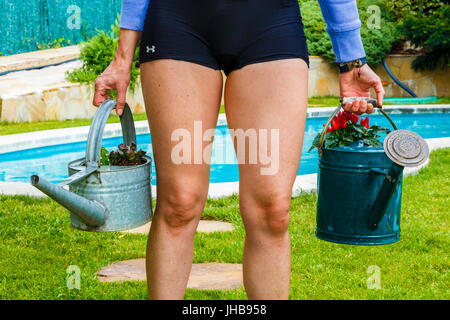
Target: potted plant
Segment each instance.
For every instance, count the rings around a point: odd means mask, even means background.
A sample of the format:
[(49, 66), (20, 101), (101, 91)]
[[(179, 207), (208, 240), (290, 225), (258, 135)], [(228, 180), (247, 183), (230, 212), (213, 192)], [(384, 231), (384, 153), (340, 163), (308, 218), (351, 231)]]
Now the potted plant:
[(118, 144), (118, 150), (110, 152), (102, 146), (101, 151), (101, 157), (100, 162), (102, 166), (128, 166), (139, 165), (143, 164), (147, 162), (146, 157), (145, 159), (146, 152), (141, 149), (137, 151), (137, 147), (135, 143), (131, 143), (130, 147), (126, 143)]
[[(390, 133), (390, 129), (375, 125), (369, 126), (369, 117), (360, 117), (354, 113), (349, 113), (345, 111), (340, 111), (331, 121), (331, 125), (327, 129), (323, 143), (323, 147), (328, 148), (340, 147), (349, 145), (355, 142), (359, 141), (365, 145), (375, 147), (381, 147), (382, 143), (377, 139), (380, 138), (380, 133)], [(311, 148), (308, 150), (311, 151), (319, 147), (321, 132), (314, 139)]]

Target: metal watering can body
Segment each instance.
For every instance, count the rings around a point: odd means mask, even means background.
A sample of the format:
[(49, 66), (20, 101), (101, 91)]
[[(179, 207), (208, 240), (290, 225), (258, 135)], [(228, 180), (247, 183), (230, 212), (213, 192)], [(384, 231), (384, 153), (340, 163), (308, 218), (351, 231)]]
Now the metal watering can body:
[[(36, 175), (31, 177), (31, 184), (62, 205), (70, 211), (71, 226), (80, 230), (101, 232), (126, 230), (140, 226), (151, 220), (152, 216), (151, 175), (151, 158), (146, 156), (144, 164), (133, 166), (100, 166), (100, 154), (102, 137), (107, 118), (116, 103), (108, 99), (99, 108), (94, 116), (89, 132), (85, 158), (74, 160), (68, 164), (69, 178), (55, 185)], [(132, 114), (127, 104), (120, 119), (125, 143), (129, 145), (133, 142), (136, 143), (136, 136)], [(65, 185), (69, 185), (69, 190), (63, 189)]]
[[(328, 120), (322, 132), (319, 144), (318, 194), (316, 222), (316, 236), (320, 239), (337, 243), (359, 245), (379, 245), (397, 242), (400, 238), (400, 222), (403, 170), (405, 166), (418, 166), (427, 160), (429, 152), (426, 142), (419, 136), (411, 131), (399, 130), (390, 118), (373, 99), (363, 98), (379, 108), (381, 113), (387, 117), (394, 130), (385, 137), (383, 148), (366, 146), (361, 140), (347, 146), (330, 149), (323, 147), (326, 129), (334, 116), (340, 111), (340, 106), (334, 111)], [(353, 97), (343, 101), (342, 105), (358, 97)]]
[(329, 149), (322, 149), (322, 155), (319, 159), (318, 182), (318, 192), (316, 236), (321, 239), (334, 242), (349, 244), (369, 245), (388, 244), (398, 241), (400, 236), (400, 219), (402, 190), (401, 185), (403, 168), (399, 171), (398, 180), (398, 185), (381, 208), (376, 211), (381, 218), (375, 230), (370, 222), (377, 218), (372, 210), (388, 173), (394, 163), (388, 158), (382, 148), (367, 147), (358, 142), (348, 146)]

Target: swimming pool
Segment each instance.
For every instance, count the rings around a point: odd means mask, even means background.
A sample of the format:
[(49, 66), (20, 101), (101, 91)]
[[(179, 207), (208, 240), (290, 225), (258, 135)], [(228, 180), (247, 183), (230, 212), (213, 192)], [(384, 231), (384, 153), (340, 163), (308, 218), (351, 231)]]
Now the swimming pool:
[[(85, 153), (86, 142), (72, 143), (31, 149), (0, 154), (0, 181), (11, 182), (29, 182), (29, 177), (35, 173), (53, 182), (58, 182), (67, 177), (67, 163), (75, 159), (83, 157)], [(216, 136), (213, 146), (210, 183), (238, 181), (238, 171), (237, 162), (234, 152), (232, 141), (226, 126), (219, 126), (216, 130)], [(450, 113), (404, 113), (402, 114), (390, 114), (399, 129), (405, 129), (415, 131), (425, 139), (429, 138), (450, 137)], [(317, 151), (308, 152), (314, 137), (322, 128), (322, 124), (327, 120), (323, 117), (307, 118), (301, 163), (299, 168), (298, 175), (317, 173)], [(152, 157), (152, 147), (150, 134), (137, 135), (138, 147), (146, 151)], [(116, 148), (121, 141), (121, 137), (103, 139), (103, 145), (108, 149)], [(370, 119), (371, 123), (389, 127), (388, 121), (381, 115), (371, 115)], [(153, 166), (152, 175), (152, 185), (156, 184), (155, 170)]]

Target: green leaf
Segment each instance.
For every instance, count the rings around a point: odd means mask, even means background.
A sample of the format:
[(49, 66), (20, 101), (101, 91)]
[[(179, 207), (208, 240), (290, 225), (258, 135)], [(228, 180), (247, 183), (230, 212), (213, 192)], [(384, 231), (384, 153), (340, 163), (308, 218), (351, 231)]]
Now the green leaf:
[(364, 140), (363, 138), (364, 143), (367, 145), (374, 147), (380, 147), (381, 145), (380, 141), (376, 140), (378, 139), (369, 138), (365, 138)]
[(367, 134), (367, 130), (364, 126), (360, 125), (356, 125), (353, 127), (355, 131), (363, 135), (366, 135)]
[(100, 158), (101, 158), (100, 161), (101, 165), (107, 166), (110, 165), (109, 154), (109, 152), (103, 147), (101, 147)]
[(318, 148), (318, 146), (320, 139), (320, 133), (316, 135), (309, 150), (307, 151), (310, 152), (316, 148)]
[(376, 125), (372, 125), (369, 129), (370, 132), (373, 133), (390, 133), (391, 131), (390, 129)]

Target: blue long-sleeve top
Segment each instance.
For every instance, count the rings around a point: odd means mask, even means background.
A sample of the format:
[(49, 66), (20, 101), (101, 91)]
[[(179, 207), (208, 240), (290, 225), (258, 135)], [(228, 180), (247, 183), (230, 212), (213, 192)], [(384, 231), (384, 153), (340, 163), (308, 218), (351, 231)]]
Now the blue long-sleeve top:
[[(356, 4), (356, 0), (318, 0), (324, 18), (327, 25), (326, 29), (331, 39), (333, 50), (337, 58), (335, 62), (346, 62), (355, 60), (366, 56), (361, 39), (360, 32), (360, 28), (361, 24)], [(120, 28), (141, 31), (143, 28), (147, 10), (150, 0), (122, 0), (122, 4)]]

